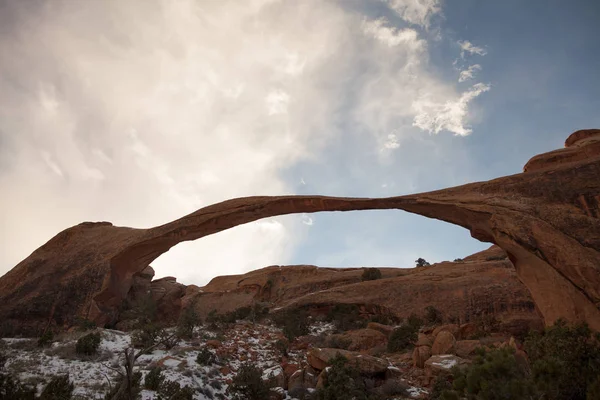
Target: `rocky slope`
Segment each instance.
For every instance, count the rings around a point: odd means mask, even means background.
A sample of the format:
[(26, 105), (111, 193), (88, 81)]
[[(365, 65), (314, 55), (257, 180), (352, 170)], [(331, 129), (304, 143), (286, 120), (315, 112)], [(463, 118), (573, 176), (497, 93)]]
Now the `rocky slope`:
[(595, 331), (600, 329), (600, 130), (577, 131), (567, 139), (564, 149), (534, 157), (526, 166), (523, 173), (488, 181), (428, 193), (379, 199), (341, 198), (318, 196), (289, 196), (240, 198), (209, 206), (173, 222), (150, 229), (116, 227), (109, 223), (84, 223), (61, 232), (0, 279), (0, 320), (25, 332), (37, 331), (51, 325), (70, 326), (77, 315), (92, 319), (101, 325), (117, 323), (123, 302), (131, 289), (134, 276), (142, 272), (158, 256), (182, 241), (193, 240), (245, 223), (270, 216), (294, 213), (375, 209), (399, 209), (450, 222), (468, 228), (474, 238), (496, 244), (507, 253), (521, 282), (527, 287), (546, 324), (552, 324), (558, 317), (572, 321), (586, 321)]

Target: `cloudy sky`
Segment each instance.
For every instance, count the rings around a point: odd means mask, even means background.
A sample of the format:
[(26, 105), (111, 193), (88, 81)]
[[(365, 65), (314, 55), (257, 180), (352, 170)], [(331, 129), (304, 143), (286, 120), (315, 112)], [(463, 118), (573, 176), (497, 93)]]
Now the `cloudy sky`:
[[(234, 197), (252, 195), (307, 194), (380, 197), (426, 191), (517, 173), (532, 155), (560, 147), (569, 133), (580, 128), (600, 127), (600, 24), (600, 2), (593, 0), (508, 0), (500, 1), (458, 0), (337, 0), (143, 0), (85, 1), (75, 0), (0, 0), (0, 273), (4, 273), (61, 230), (83, 221), (110, 221), (120, 226), (149, 227), (167, 222), (210, 204)], [(173, 248), (153, 263), (158, 276), (176, 275), (183, 283), (203, 284), (216, 275), (238, 273), (274, 264), (315, 264), (325, 266), (412, 266), (419, 256), (433, 262), (462, 257), (489, 246), (472, 239), (464, 229), (397, 210), (284, 216), (263, 220)]]

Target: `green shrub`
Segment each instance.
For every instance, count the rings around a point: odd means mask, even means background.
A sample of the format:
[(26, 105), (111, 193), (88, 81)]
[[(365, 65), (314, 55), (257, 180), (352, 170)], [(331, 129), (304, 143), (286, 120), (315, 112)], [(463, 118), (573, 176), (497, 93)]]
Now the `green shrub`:
[(422, 267), (431, 265), (430, 264), (430, 263), (426, 261), (426, 260), (422, 258), (418, 258), (415, 262), (417, 267)]
[[(132, 384), (130, 390), (130, 396), (125, 391), (115, 400), (127, 400), (136, 399), (140, 397), (141, 389), (141, 384), (142, 374), (139, 372), (135, 372), (132, 377)], [(111, 387), (111, 391), (107, 392), (104, 399), (107, 400), (113, 400), (117, 394), (122, 383), (124, 378), (120, 374)]]
[(352, 344), (352, 340), (347, 338), (345, 338), (339, 335), (332, 335), (327, 338), (327, 347), (331, 348), (342, 349), (347, 350), (350, 346)]
[(71, 400), (74, 386), (69, 380), (68, 374), (63, 376), (59, 376), (52, 378), (50, 382), (46, 385), (39, 398), (41, 400)]
[(466, 397), (470, 399), (485, 400), (522, 399), (539, 398), (535, 386), (524, 365), (518, 362), (514, 355), (514, 348), (502, 348), (487, 352), (480, 350), (473, 363), (463, 371), (457, 368), (453, 369), (452, 374), (454, 379), (453, 390), (444, 390), (440, 398), (445, 400)]
[(371, 315), (368, 320), (369, 322), (373, 322), (382, 324), (387, 325), (394, 325), (399, 323), (403, 321), (402, 320), (396, 316), (392, 315), (374, 314), (376, 315)]
[(559, 320), (551, 327), (547, 328), (543, 334), (532, 332), (525, 341), (525, 347), (531, 362), (532, 374), (538, 389), (546, 395), (548, 400), (559, 399), (585, 400), (588, 390), (596, 390), (594, 386), (600, 374), (600, 342), (592, 337), (592, 333), (587, 325), (568, 326), (564, 321)]
[(442, 314), (438, 309), (433, 306), (430, 305), (425, 308), (426, 313), (425, 316), (425, 321), (429, 324), (437, 324), (442, 323), (443, 319)]
[(182, 386), (178, 383), (174, 381), (169, 381), (165, 380), (159, 388), (157, 400), (193, 400), (193, 396), (196, 390), (188, 386)]
[(203, 348), (198, 354), (196, 360), (197, 363), (202, 366), (209, 366), (215, 364), (217, 361), (215, 354), (214, 354), (209, 350), (207, 348)]
[(177, 333), (179, 337), (191, 339), (193, 336), (194, 329), (201, 324), (201, 318), (197, 313), (195, 309), (194, 304), (190, 304), (181, 314), (177, 326)]
[(44, 347), (48, 346), (53, 342), (54, 336), (54, 335), (52, 331), (48, 329), (38, 338), (38, 347)]
[(326, 379), (322, 388), (317, 391), (317, 396), (319, 400), (345, 400), (349, 399), (360, 400), (366, 400), (368, 395), (365, 385), (360, 376), (358, 369), (351, 366), (347, 359), (338, 353), (335, 357), (329, 360), (330, 365), (327, 372)]
[(360, 329), (366, 327), (367, 320), (360, 315), (360, 310), (358, 306), (354, 304), (335, 304), (329, 311), (326, 318), (328, 321), (334, 323), (338, 332), (341, 332), (349, 330)]
[(413, 326), (407, 324), (399, 327), (394, 330), (391, 334), (389, 338), (388, 345), (388, 352), (396, 352), (403, 351), (407, 349), (417, 340), (418, 336), (418, 330)]
[(157, 303), (151, 293), (148, 293), (143, 295), (139, 295), (133, 299), (129, 299), (126, 303), (122, 315), (122, 320), (133, 320), (137, 321), (137, 326), (141, 327), (156, 320), (157, 314)]
[(5, 373), (0, 373), (0, 400), (34, 400), (36, 392), (35, 388), (24, 384), (17, 379)]
[(413, 313), (407, 318), (406, 322), (408, 325), (412, 327), (417, 331), (422, 327), (424, 323), (422, 319), (415, 314)]
[(144, 387), (149, 390), (157, 391), (160, 387), (165, 379), (162, 373), (162, 368), (158, 367), (153, 367), (146, 375), (144, 379)]
[(75, 321), (75, 325), (77, 326), (80, 331), (84, 331), (96, 329), (97, 327), (96, 323), (93, 321), (81, 317), (77, 317)]
[(282, 329), (284, 335), (291, 343), (296, 337), (306, 335), (310, 332), (309, 331), (308, 315), (304, 309), (299, 308), (295, 309), (290, 309), (273, 317), (275, 323), (282, 328)]
[(101, 336), (99, 332), (94, 332), (86, 335), (82, 337), (77, 340), (75, 349), (77, 354), (88, 355), (93, 355), (97, 353), (101, 340)]
[(287, 357), (288, 355), (289, 343), (287, 340), (283, 339), (278, 339), (275, 343), (275, 347), (281, 354), (283, 356)]
[(380, 270), (377, 268), (366, 268), (363, 270), (362, 277), (362, 281), (364, 281), (377, 280), (382, 278), (382, 274)]
[(262, 380), (262, 371), (250, 363), (242, 364), (228, 389), (232, 392), (234, 400), (263, 400), (269, 398), (270, 384)]
[(156, 344), (163, 333), (163, 329), (159, 327), (152, 323), (147, 323), (133, 333), (131, 337), (132, 345), (137, 348), (142, 348), (142, 349), (150, 347)]

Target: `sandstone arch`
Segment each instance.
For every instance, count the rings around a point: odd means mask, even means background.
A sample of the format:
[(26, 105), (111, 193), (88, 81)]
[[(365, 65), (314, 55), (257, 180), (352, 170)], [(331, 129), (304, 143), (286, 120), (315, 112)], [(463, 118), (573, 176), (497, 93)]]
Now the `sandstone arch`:
[(523, 173), (487, 181), (426, 193), (386, 198), (342, 198), (319, 196), (283, 196), (238, 198), (206, 207), (170, 223), (150, 229), (116, 227), (109, 223), (84, 223), (63, 231), (33, 253), (0, 279), (0, 320), (11, 321), (32, 329), (47, 323), (69, 324), (69, 319), (75, 313), (86, 315), (102, 324), (115, 319), (120, 305), (130, 287), (133, 274), (141, 271), (160, 255), (182, 241), (194, 240), (235, 226), (271, 216), (296, 213), (382, 209), (398, 209), (463, 226), (477, 239), (497, 244), (508, 253), (520, 279), (530, 291), (547, 325), (562, 317), (570, 321), (586, 321), (594, 329), (600, 331), (600, 176), (600, 130), (575, 131), (567, 140), (565, 148), (533, 157), (526, 165)]

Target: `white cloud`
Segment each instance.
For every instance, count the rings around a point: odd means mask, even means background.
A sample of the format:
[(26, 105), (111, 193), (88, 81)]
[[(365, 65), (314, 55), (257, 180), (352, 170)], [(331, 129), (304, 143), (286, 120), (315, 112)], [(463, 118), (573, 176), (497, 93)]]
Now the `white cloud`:
[(365, 18), (362, 24), (364, 32), (369, 35), (375, 38), (389, 47), (393, 47), (401, 45), (401, 44), (414, 47), (415, 50), (420, 50), (425, 44), (424, 40), (419, 40), (417, 31), (408, 28), (399, 30), (393, 27), (384, 26), (388, 23), (386, 19), (382, 18), (374, 20), (370, 20)]
[[(142, 2), (78, 2), (55, 0), (50, 7), (38, 7), (26, 2), (11, 2), (0, 15), (0, 144), (0, 160), (11, 159), (0, 165), (0, 235), (0, 273), (6, 271), (62, 229), (85, 220), (107, 220), (121, 226), (148, 227), (161, 224), (218, 201), (239, 196), (290, 193), (296, 182), (287, 182), (282, 172), (298, 163), (318, 159), (325, 144), (344, 141), (345, 135), (361, 132), (365, 144), (375, 151), (382, 147), (397, 148), (415, 121), (421, 121), (419, 128), (464, 132), (470, 91), (458, 94), (453, 82), (447, 82), (430, 72), (426, 42), (415, 29), (398, 29), (383, 20), (369, 21), (334, 2), (280, 2), (276, 1), (216, 2), (150, 0)], [(154, 263), (159, 275), (174, 275), (189, 283), (201, 283), (218, 274), (238, 273), (270, 264), (289, 262), (294, 246), (302, 239), (297, 232), (303, 220), (283, 217), (245, 225), (195, 242), (178, 245)], [(427, 27), (432, 16), (440, 12), (438, 1), (391, 1), (391, 5), (406, 22)], [(422, 115), (444, 114), (448, 122), (427, 124)], [(458, 112), (438, 105), (457, 104), (463, 116), (448, 118)], [(329, 189), (311, 184), (311, 190), (324, 193)], [(348, 133), (340, 120), (357, 129)]]
[(306, 214), (303, 214), (301, 218), (302, 223), (308, 226), (310, 226), (314, 225), (314, 219)]
[(426, 27), (429, 26), (431, 18), (441, 11), (440, 0), (387, 0), (389, 7), (395, 11), (401, 18), (410, 23)]
[(266, 98), (266, 102), (268, 111), (268, 115), (287, 114), (288, 106), (290, 99), (289, 95), (281, 90), (277, 90), (269, 93)]
[(448, 101), (444, 103), (439, 103), (426, 97), (419, 99), (413, 103), (413, 108), (417, 114), (414, 119), (413, 125), (423, 130), (436, 134), (444, 130), (446, 130), (460, 136), (465, 136), (471, 134), (471, 129), (465, 126), (469, 102), (481, 94), (489, 90), (491, 86), (487, 84), (479, 83), (474, 85), (467, 91), (461, 94), (459, 98), (453, 101)]
[(472, 43), (466, 40), (464, 41), (458, 41), (458, 43), (461, 49), (461, 56), (463, 59), (466, 53), (472, 54), (475, 54), (483, 56), (487, 54), (487, 50), (484, 49), (484, 48), (473, 45)]
[(390, 150), (399, 148), (400, 144), (398, 143), (398, 139), (396, 135), (397, 134), (392, 133), (388, 135), (387, 139), (384, 144), (384, 148), (386, 149), (390, 149)]
[(481, 71), (482, 69), (481, 65), (477, 64), (473, 64), (475, 65), (470, 65), (467, 69), (463, 70), (460, 71), (458, 81), (461, 82), (465, 82), (465, 81), (473, 79), (477, 71)]

